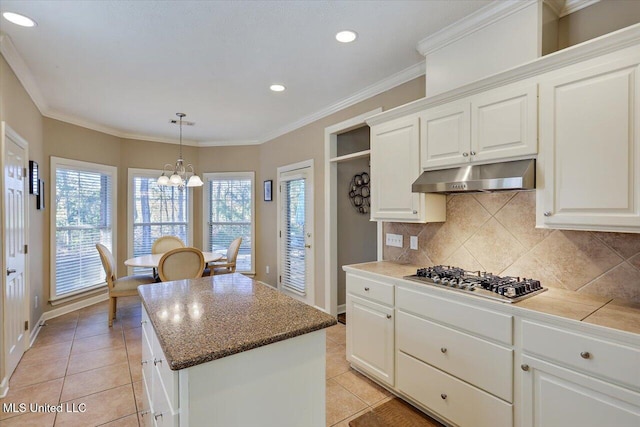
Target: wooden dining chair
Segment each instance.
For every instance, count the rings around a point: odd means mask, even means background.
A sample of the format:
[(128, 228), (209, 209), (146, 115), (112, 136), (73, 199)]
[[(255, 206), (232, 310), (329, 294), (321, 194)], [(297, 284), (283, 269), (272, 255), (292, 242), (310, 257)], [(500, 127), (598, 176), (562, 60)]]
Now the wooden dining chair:
[(185, 243), (177, 236), (169, 236), (163, 236), (155, 240), (152, 246), (151, 253), (154, 254), (164, 253), (174, 249), (179, 248), (186, 247)]
[(211, 270), (211, 275), (217, 275), (234, 273), (236, 270), (236, 263), (239, 250), (240, 246), (242, 242), (242, 236), (232, 241), (228, 248), (226, 256), (215, 262), (210, 264), (209, 267)]
[(115, 262), (111, 251), (99, 242), (96, 246), (100, 256), (102, 264), (106, 274), (106, 282), (108, 286), (109, 298), (109, 302), (108, 323), (110, 328), (113, 324), (113, 320), (116, 318), (117, 302), (117, 298), (120, 297), (138, 295), (137, 286), (155, 283), (155, 279), (150, 275), (134, 275), (116, 278)]
[(184, 247), (171, 250), (163, 255), (159, 262), (158, 269), (159, 278), (163, 282), (201, 277), (205, 266), (204, 256), (199, 249), (191, 247)]

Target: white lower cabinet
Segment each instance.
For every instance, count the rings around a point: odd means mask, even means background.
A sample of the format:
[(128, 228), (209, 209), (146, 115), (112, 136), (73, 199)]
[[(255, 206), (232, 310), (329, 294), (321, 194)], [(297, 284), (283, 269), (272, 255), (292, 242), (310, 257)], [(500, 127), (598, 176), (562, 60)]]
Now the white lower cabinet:
[(640, 347), (586, 332), (584, 328), (573, 330), (567, 327), (527, 320), (522, 320), (522, 338), (523, 356), (519, 371), (522, 377), (522, 427), (570, 426), (593, 427), (605, 425), (619, 427), (640, 426)]
[[(360, 297), (355, 294), (360, 288), (373, 292), (381, 286), (380, 282), (358, 278), (351, 278), (347, 275), (347, 313), (349, 320), (347, 324), (347, 360), (378, 380), (390, 386), (394, 386), (394, 309), (373, 300)], [(382, 285), (389, 288), (393, 292), (393, 285)]]
[[(554, 427), (559, 426), (600, 427), (604, 426), (627, 427), (636, 427), (640, 425), (640, 394), (635, 392), (566, 368), (528, 356), (522, 356), (523, 382), (522, 427)], [(637, 365), (636, 370), (640, 369)]]

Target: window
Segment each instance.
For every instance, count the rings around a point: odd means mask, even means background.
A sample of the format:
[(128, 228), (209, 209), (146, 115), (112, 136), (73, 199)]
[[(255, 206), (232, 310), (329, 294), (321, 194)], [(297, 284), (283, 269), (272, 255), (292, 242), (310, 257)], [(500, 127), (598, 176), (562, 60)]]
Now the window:
[(117, 174), (117, 167), (52, 157), (51, 161), (52, 181), (52, 190), (51, 228), (52, 232), (51, 269), (51, 300), (53, 301), (103, 286), (105, 282), (105, 275), (101, 261), (95, 245), (101, 242), (114, 253), (116, 245), (116, 200), (115, 193)]
[(203, 228), (205, 233), (204, 239), (206, 251), (225, 253), (230, 243), (237, 237), (243, 237), (237, 260), (236, 271), (253, 274), (255, 272), (254, 259), (255, 248), (253, 243), (254, 227), (254, 172), (232, 172), (230, 173), (216, 173), (204, 174), (205, 181), (204, 194), (205, 223)]
[[(153, 242), (158, 238), (165, 235), (171, 235), (179, 237), (189, 247), (192, 241), (191, 216), (190, 190), (186, 188), (182, 190), (175, 187), (157, 185), (158, 172), (153, 170), (137, 169), (129, 169), (129, 187), (130, 201), (128, 205), (129, 231), (129, 257), (135, 257), (151, 253)], [(151, 269), (136, 268), (132, 270), (136, 274), (150, 273)]]

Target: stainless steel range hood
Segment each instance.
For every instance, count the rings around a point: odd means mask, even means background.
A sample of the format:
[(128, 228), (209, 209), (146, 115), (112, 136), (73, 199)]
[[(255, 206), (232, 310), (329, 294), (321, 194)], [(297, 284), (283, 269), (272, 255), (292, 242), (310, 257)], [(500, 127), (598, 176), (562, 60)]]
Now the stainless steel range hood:
[(488, 164), (480, 165), (469, 165), (450, 169), (427, 171), (423, 172), (420, 176), (412, 185), (412, 192), (431, 193), (485, 192), (509, 190), (526, 190), (535, 188), (535, 159)]

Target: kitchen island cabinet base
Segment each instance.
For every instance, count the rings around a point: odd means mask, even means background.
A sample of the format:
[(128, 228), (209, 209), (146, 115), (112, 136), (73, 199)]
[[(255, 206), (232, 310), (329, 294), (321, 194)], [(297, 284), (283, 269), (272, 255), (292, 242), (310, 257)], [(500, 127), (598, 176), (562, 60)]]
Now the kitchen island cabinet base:
[[(144, 394), (146, 415), (142, 417), (143, 425), (166, 426), (221, 426), (228, 427), (257, 425), (267, 427), (297, 426), (324, 427), (326, 422), (325, 405), (325, 363), (326, 333), (323, 329), (177, 371), (170, 371), (159, 364), (150, 363), (143, 365)], [(171, 391), (173, 387), (165, 381), (168, 372), (172, 379), (169, 383), (177, 384), (178, 398), (173, 400)], [(143, 346), (153, 342), (156, 337), (146, 337), (146, 330), (142, 338)], [(157, 351), (149, 357), (152, 362), (165, 357)], [(159, 374), (146, 375), (147, 369), (157, 370)], [(152, 328), (150, 334), (156, 335)]]

